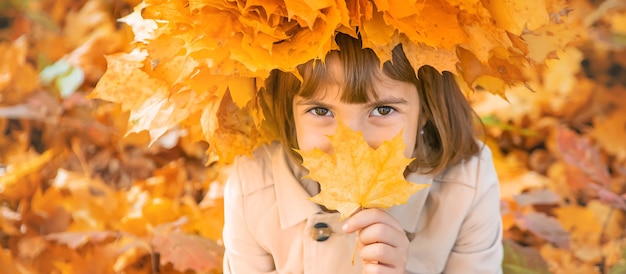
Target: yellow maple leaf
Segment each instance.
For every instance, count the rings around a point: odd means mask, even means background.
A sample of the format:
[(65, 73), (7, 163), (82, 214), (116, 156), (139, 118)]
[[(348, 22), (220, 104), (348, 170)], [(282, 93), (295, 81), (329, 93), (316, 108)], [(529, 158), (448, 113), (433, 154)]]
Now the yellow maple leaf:
[(28, 41), (26, 37), (21, 37), (10, 43), (3, 41), (0, 45), (0, 76), (0, 103), (7, 105), (15, 104), (17, 102), (21, 102), (21, 100), (34, 91), (39, 86), (39, 82), (36, 70), (28, 62), (27, 57)]
[(390, 141), (386, 141), (376, 149), (371, 148), (363, 138), (362, 133), (352, 131), (345, 125), (340, 123), (334, 136), (329, 136), (335, 153), (330, 155), (323, 152), (317, 148), (307, 152), (296, 150), (304, 158), (303, 165), (310, 171), (306, 177), (315, 180), (320, 184), (321, 190), (319, 194), (309, 199), (332, 210), (338, 210), (341, 214), (341, 218), (346, 218), (360, 208), (386, 208), (396, 205), (406, 203), (409, 197), (419, 190), (428, 187), (428, 185), (416, 184), (406, 181), (403, 174), (406, 167), (413, 159), (406, 158), (403, 153), (405, 146), (400, 133)]
[(511, 1), (483, 1), (481, 2), (484, 6), (491, 14), (497, 26), (504, 28), (507, 31), (518, 35), (522, 33), (524, 29), (534, 30), (536, 28), (545, 24), (549, 21), (549, 16), (548, 11), (546, 8), (546, 1), (530, 1), (515, 0)]
[(550, 24), (521, 35), (522, 39), (527, 43), (529, 53), (527, 57), (534, 62), (540, 63), (551, 56), (554, 53), (565, 48), (565, 46), (579, 38), (580, 33), (578, 29), (569, 24)]
[[(39, 170), (52, 160), (59, 153), (56, 149), (51, 149), (38, 156), (33, 156), (29, 153), (20, 154), (10, 158), (9, 164), (7, 170), (9, 172), (0, 173), (0, 199), (7, 200), (19, 200), (32, 195), (38, 187), (40, 183), (36, 178), (30, 178), (31, 175), (39, 173)], [(11, 163), (13, 160), (15, 164)]]
[(590, 135), (594, 137), (600, 146), (601, 146), (608, 152), (614, 155), (619, 159), (626, 159), (626, 145), (623, 141), (626, 136), (626, 131), (622, 125), (626, 125), (626, 111), (622, 106), (621, 108), (617, 108), (603, 116), (599, 115), (593, 118), (594, 124), (594, 128), (590, 131)]

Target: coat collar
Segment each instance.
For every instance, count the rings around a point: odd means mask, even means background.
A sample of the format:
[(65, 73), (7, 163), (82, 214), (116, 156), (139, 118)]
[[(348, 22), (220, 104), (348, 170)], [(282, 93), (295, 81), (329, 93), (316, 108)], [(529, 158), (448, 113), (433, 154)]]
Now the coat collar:
[(272, 156), (272, 164), (274, 185), (275, 187), (276, 199), (279, 215), (281, 229), (285, 229), (308, 219), (311, 215), (321, 213), (322, 211), (321, 207), (307, 198), (311, 197), (307, 191), (303, 188), (299, 180), (301, 174), (297, 173), (297, 168), (290, 162), (284, 149), (280, 145), (280, 149), (274, 152)]
[[(277, 151), (273, 151), (272, 160), (273, 176), (281, 229), (285, 229), (306, 220), (314, 214), (318, 214), (323, 212), (320, 206), (308, 199), (311, 197), (301, 184), (300, 179), (305, 173), (302, 169), (290, 162), (285, 152), (282, 147)], [(399, 221), (406, 232), (413, 233), (416, 231), (418, 220), (425, 202), (432, 187), (428, 187), (411, 196), (407, 203), (389, 208), (387, 211)], [(407, 180), (419, 184), (431, 184), (433, 180), (432, 176), (415, 173), (411, 173), (407, 176)]]
[[(422, 210), (432, 188), (433, 187), (427, 187), (427, 188), (420, 190), (409, 198), (407, 203), (391, 207), (387, 211), (399, 221), (405, 231), (411, 233), (416, 233), (419, 218), (422, 213)], [(421, 174), (413, 172), (409, 174), (406, 178), (408, 181), (419, 184), (433, 184), (433, 177), (430, 175)]]

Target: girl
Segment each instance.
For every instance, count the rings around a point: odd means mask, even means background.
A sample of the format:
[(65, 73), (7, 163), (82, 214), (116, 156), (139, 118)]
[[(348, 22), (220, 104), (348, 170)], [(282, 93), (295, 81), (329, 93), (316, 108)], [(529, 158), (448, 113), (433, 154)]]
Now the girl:
[[(472, 110), (449, 72), (440, 73), (427, 65), (414, 72), (400, 45), (394, 49), (392, 60), (381, 65), (373, 50), (363, 48), (360, 40), (338, 33), (335, 39), (340, 48), (328, 54), (325, 61), (313, 60), (299, 67), (302, 80), (290, 73), (274, 71), (266, 83), (266, 91), (272, 95), (271, 114), (283, 141), (257, 149), (252, 158), (240, 157), (235, 163), (225, 190), (224, 273), (500, 273), (502, 256), (498, 182), (489, 149), (475, 139)], [(292, 148), (308, 151), (316, 147), (326, 152), (333, 152), (328, 135), (334, 134), (339, 119), (353, 130), (361, 131), (368, 144), (374, 148), (395, 136), (402, 130), (406, 147), (405, 156), (417, 158), (404, 172), (407, 180), (420, 184), (432, 184), (411, 197), (407, 203), (385, 210), (373, 208), (361, 210), (345, 220), (339, 220), (339, 213), (332, 212), (306, 199), (320, 192), (317, 182), (301, 178), (308, 172), (301, 165), (301, 159)], [(357, 260), (352, 266), (351, 258), (357, 241)]]

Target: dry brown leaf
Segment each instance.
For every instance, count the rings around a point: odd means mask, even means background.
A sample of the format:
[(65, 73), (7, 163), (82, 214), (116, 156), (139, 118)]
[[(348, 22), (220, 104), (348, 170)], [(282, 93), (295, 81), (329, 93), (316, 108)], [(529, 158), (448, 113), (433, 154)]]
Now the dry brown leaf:
[(218, 272), (221, 268), (224, 248), (213, 241), (196, 235), (179, 232), (176, 228), (182, 220), (173, 223), (165, 224), (155, 228), (155, 233), (151, 242), (155, 252), (159, 253), (160, 257), (160, 263), (164, 265), (171, 263), (175, 270), (182, 272), (190, 270), (196, 272), (204, 273), (213, 271)]

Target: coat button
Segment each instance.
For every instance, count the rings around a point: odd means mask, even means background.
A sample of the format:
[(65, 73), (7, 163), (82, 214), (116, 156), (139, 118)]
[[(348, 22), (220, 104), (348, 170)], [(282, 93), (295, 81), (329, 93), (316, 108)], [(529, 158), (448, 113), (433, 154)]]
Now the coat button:
[(320, 222), (315, 224), (314, 224), (312, 228), (311, 229), (311, 237), (315, 240), (321, 242), (321, 241), (325, 241), (331, 236), (332, 232), (331, 228), (326, 223)]

